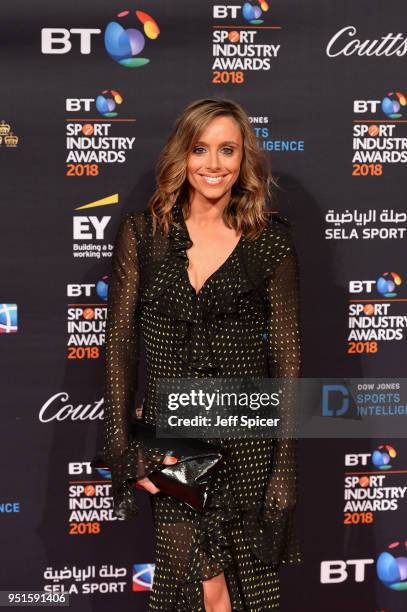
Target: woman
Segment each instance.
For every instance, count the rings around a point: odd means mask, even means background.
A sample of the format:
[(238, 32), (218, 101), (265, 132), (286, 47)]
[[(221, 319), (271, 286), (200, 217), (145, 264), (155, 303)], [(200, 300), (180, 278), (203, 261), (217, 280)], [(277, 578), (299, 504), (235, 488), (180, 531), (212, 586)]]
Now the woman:
[(147, 476), (155, 469), (174, 460), (127, 436), (135, 392), (140, 338), (144, 339), (147, 364), (147, 380), (142, 419), (155, 424), (156, 395), (155, 384), (158, 378), (247, 377), (298, 378), (300, 362), (297, 260), (287, 221), (275, 214), (266, 212), (265, 204), (271, 179), (248, 118), (241, 106), (228, 99), (205, 99), (192, 102), (179, 117), (162, 152), (157, 168), (157, 187), (145, 211), (128, 213), (120, 223), (113, 254), (106, 328), (106, 370), (104, 436), (104, 457), (111, 469), (114, 506), (118, 516), (131, 517), (137, 513), (134, 484), (150, 492), (156, 535), (156, 566), (149, 611), (216, 612), (246, 611), (259, 612), (279, 609), (279, 565), (301, 562), (293, 518), (296, 496), (296, 470), (295, 439), (218, 439), (225, 461), (213, 480), (204, 515), (157, 489)]

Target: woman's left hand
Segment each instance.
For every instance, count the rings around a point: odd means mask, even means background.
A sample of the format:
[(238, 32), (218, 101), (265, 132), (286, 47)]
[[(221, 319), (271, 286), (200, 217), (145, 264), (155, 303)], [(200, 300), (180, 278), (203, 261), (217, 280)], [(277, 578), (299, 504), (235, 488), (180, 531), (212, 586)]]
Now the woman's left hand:
[[(136, 488), (144, 489), (153, 495), (161, 491), (147, 476), (136, 481)], [(178, 462), (177, 458), (171, 455), (166, 455), (163, 460), (163, 465), (172, 465)]]

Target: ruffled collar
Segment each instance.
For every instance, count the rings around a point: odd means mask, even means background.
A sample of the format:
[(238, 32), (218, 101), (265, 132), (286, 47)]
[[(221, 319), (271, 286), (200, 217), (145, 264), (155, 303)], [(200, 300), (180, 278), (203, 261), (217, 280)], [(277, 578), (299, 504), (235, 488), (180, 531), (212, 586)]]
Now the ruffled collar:
[[(189, 261), (187, 251), (193, 244), (187, 228), (180, 203), (176, 202), (172, 210), (172, 222), (168, 236), (167, 251), (159, 260), (155, 261), (145, 288), (141, 297), (142, 301), (155, 302), (156, 309), (180, 320), (195, 322), (199, 311), (204, 319), (214, 318), (221, 314), (238, 311), (239, 296), (243, 294), (260, 288), (265, 276), (271, 273), (273, 266), (271, 258), (266, 257), (264, 246), (270, 232), (266, 231), (254, 242), (242, 236), (235, 249), (223, 264), (210, 276), (197, 295), (191, 284), (187, 271)], [(176, 288), (177, 299), (174, 299), (174, 284)]]
[(185, 221), (181, 207), (177, 202), (172, 209), (173, 221), (168, 236), (167, 250), (163, 256), (153, 263), (141, 296), (141, 303), (148, 303), (153, 310), (177, 321), (178, 327), (176, 343), (178, 354), (187, 366), (202, 372), (217, 371), (220, 366), (216, 361), (212, 350), (213, 338), (216, 328), (206, 324), (226, 314), (238, 315), (244, 308), (246, 294), (253, 293), (253, 299), (260, 302), (263, 308), (264, 282), (265, 278), (274, 272), (274, 268), (283, 252), (281, 240), (282, 234), (281, 224), (272, 222), (257, 240), (252, 241), (242, 237), (235, 249), (225, 262), (209, 277), (197, 295), (191, 284), (187, 273), (188, 261), (187, 250), (193, 245)]
[(169, 248), (172, 253), (184, 260), (188, 265), (188, 257), (186, 252), (193, 244), (187, 228), (180, 203), (177, 201), (172, 209), (172, 218), (173, 222), (170, 229), (169, 236)]
[[(189, 259), (186, 251), (193, 245), (193, 241), (191, 240), (180, 203), (176, 202), (172, 209), (173, 223), (170, 230), (169, 237), (169, 251), (178, 258), (183, 265), (185, 272), (184, 276), (190, 289), (196, 293), (189, 280), (187, 270), (189, 263)], [(219, 280), (222, 275), (230, 273), (238, 283), (238, 275), (243, 282), (244, 271), (241, 265), (243, 254), (243, 243), (246, 237), (242, 236), (234, 249), (227, 259), (209, 277), (196, 295), (202, 297), (207, 291), (208, 286), (212, 285), (215, 280)], [(230, 286), (230, 278), (226, 284)], [(239, 270), (239, 264), (241, 269)]]

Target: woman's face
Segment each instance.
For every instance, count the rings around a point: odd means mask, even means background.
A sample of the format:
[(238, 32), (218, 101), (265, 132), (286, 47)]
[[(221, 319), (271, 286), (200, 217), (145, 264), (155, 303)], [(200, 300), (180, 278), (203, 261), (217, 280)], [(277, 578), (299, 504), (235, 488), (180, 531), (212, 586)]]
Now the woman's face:
[(230, 116), (221, 116), (213, 119), (201, 133), (198, 140), (194, 145), (187, 159), (187, 177), (192, 195), (200, 195), (209, 200), (214, 199), (218, 200), (226, 194), (229, 198), (233, 184), (238, 180), (243, 152), (243, 140), (239, 124)]

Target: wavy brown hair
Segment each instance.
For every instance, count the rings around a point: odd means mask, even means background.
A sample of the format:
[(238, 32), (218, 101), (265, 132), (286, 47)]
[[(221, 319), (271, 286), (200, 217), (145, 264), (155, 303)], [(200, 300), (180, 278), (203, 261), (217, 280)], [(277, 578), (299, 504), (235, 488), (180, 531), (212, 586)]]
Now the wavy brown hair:
[(271, 185), (275, 184), (268, 166), (265, 154), (259, 147), (247, 114), (241, 105), (229, 99), (219, 98), (207, 98), (197, 100), (188, 105), (176, 121), (165, 145), (162, 150), (156, 166), (156, 188), (148, 203), (148, 207), (152, 214), (153, 234), (159, 226), (164, 235), (168, 234), (170, 227), (173, 222), (171, 211), (175, 203), (179, 201), (186, 219), (190, 214), (190, 203), (188, 197), (188, 182), (186, 176), (187, 158), (201, 134), (210, 121), (219, 116), (230, 116), (237, 122), (241, 130), (243, 141), (243, 153), (239, 175), (231, 190), (231, 198), (223, 212), (223, 220), (226, 225), (242, 233), (249, 238), (256, 238), (267, 225), (269, 214), (266, 208), (267, 199), (271, 199)]

